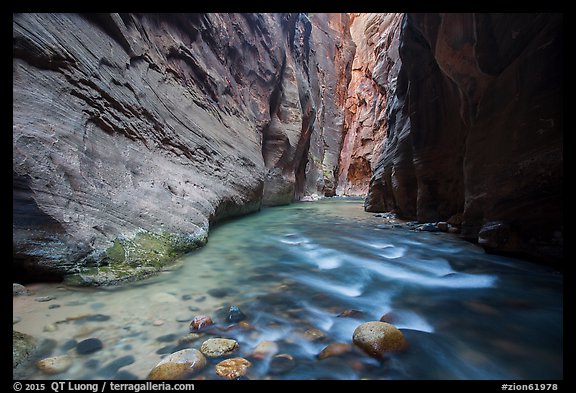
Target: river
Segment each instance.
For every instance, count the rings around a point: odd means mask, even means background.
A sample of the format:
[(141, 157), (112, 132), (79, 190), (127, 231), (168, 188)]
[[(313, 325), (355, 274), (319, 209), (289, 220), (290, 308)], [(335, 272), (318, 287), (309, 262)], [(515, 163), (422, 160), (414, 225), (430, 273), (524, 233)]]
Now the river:
[[(179, 259), (170, 269), (155, 277), (116, 288), (101, 289), (69, 287), (55, 283), (28, 284), (34, 295), (13, 297), (14, 330), (45, 339), (42, 357), (71, 353), (74, 363), (65, 373), (47, 376), (32, 366), (16, 377), (29, 379), (144, 379), (165, 354), (187, 347), (198, 348), (209, 336), (237, 339), (240, 348), (233, 356), (245, 357), (252, 362), (246, 378), (255, 379), (561, 379), (563, 375), (563, 278), (560, 272), (522, 260), (487, 254), (480, 248), (449, 233), (417, 232), (394, 226), (374, 214), (364, 212), (361, 199), (330, 199), (265, 209), (258, 213), (223, 223), (211, 230), (208, 245)], [(355, 349), (340, 355), (319, 360), (318, 355), (330, 342), (351, 343), (353, 330), (362, 323), (383, 318), (401, 330), (409, 344), (408, 350), (376, 360)], [(255, 359), (250, 355), (261, 341), (274, 341), (278, 354), (289, 354), (292, 362), (285, 369), (271, 367), (271, 358)], [(218, 328), (184, 344), (179, 340), (188, 333), (189, 322), (196, 315), (210, 315)], [(75, 354), (74, 345), (88, 338), (99, 338), (104, 348), (87, 355)], [(247, 317), (240, 327), (225, 322), (226, 310), (232, 305), (238, 306)], [(195, 378), (218, 379), (213, 366), (223, 359), (208, 359), (208, 364)], [(54, 299), (42, 303), (34, 299), (47, 295)]]

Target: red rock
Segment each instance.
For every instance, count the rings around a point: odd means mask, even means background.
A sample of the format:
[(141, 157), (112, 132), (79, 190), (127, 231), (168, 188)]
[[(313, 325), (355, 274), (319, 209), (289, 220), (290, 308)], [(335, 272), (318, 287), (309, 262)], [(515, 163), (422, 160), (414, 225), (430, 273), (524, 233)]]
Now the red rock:
[(206, 327), (210, 326), (214, 324), (210, 316), (200, 315), (196, 316), (195, 316), (190, 324), (189, 328), (191, 332), (200, 330)]

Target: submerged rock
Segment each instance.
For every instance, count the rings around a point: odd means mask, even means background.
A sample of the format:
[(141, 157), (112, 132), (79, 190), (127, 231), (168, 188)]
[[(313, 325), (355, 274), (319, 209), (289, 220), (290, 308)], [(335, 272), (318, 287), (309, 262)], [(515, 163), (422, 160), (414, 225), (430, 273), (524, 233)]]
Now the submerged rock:
[(190, 333), (178, 339), (178, 344), (188, 344), (193, 342), (197, 340), (201, 337), (201, 335), (196, 333)]
[(62, 356), (57, 356), (43, 359), (37, 362), (36, 365), (43, 373), (51, 375), (60, 373), (64, 372), (70, 368), (73, 364), (72, 359), (69, 355), (64, 355)]
[(238, 357), (224, 360), (216, 365), (216, 374), (227, 379), (235, 379), (245, 375), (249, 367), (253, 364), (247, 360), (243, 358)]
[(375, 321), (365, 323), (358, 326), (353, 333), (353, 343), (360, 348), (366, 353), (374, 357), (381, 357), (384, 353), (402, 351), (407, 347), (407, 343), (401, 331), (391, 324), (384, 322)]
[(278, 344), (272, 341), (263, 341), (258, 344), (254, 349), (251, 356), (256, 359), (261, 360), (272, 356), (278, 353), (279, 349)]
[(212, 338), (203, 342), (201, 346), (200, 351), (206, 356), (212, 358), (224, 356), (229, 355), (238, 349), (238, 342), (232, 339), (218, 338)]
[(96, 338), (89, 338), (78, 343), (76, 347), (76, 351), (77, 353), (82, 355), (89, 354), (96, 352), (102, 349), (103, 345), (102, 341)]
[(206, 359), (202, 353), (195, 349), (184, 349), (167, 356), (156, 365), (150, 372), (146, 378), (150, 380), (171, 380), (188, 378), (206, 366)]
[(312, 341), (320, 341), (326, 338), (326, 334), (322, 331), (316, 328), (312, 328), (306, 330), (303, 335), (307, 340)]
[(283, 374), (291, 370), (296, 367), (296, 361), (291, 355), (287, 354), (279, 354), (274, 356), (271, 360), (270, 364), (269, 369), (270, 374)]
[(200, 315), (198, 315), (193, 318), (189, 328), (191, 332), (196, 331), (214, 324), (210, 316)]
[(227, 317), (227, 321), (232, 323), (236, 323), (246, 319), (246, 315), (242, 312), (238, 306), (230, 306)]

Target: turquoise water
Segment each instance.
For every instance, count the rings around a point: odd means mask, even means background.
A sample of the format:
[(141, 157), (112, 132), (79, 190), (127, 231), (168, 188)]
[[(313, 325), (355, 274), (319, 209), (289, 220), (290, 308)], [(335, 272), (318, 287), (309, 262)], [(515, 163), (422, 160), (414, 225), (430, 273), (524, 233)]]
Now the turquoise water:
[[(216, 336), (238, 340), (239, 350), (231, 357), (242, 356), (253, 362), (246, 377), (254, 379), (560, 379), (563, 375), (563, 319), (562, 274), (521, 260), (485, 254), (483, 250), (450, 234), (412, 231), (385, 223), (384, 219), (363, 211), (361, 200), (333, 199), (266, 209), (259, 213), (224, 223), (211, 231), (207, 246), (182, 258), (172, 269), (156, 277), (118, 289), (76, 289), (54, 284), (39, 284), (29, 287), (37, 293), (31, 297), (14, 298), (14, 315), (22, 319), (13, 329), (48, 339), (50, 343), (42, 356), (55, 356), (70, 352), (74, 342), (93, 337), (105, 343), (103, 349), (90, 355), (74, 355), (74, 365), (62, 374), (48, 376), (33, 367), (18, 377), (34, 379), (143, 379), (165, 354), (186, 347), (199, 348), (204, 339)], [(357, 350), (320, 360), (317, 355), (329, 344), (335, 342), (351, 343), (353, 330), (361, 323), (380, 319), (383, 315), (403, 332), (410, 345), (407, 351), (376, 360)], [(271, 366), (271, 358), (257, 359), (250, 355), (261, 341), (275, 341), (278, 353), (289, 354), (294, 359), (286, 369)], [(189, 344), (178, 344), (178, 338), (187, 334), (190, 318), (200, 314), (212, 316), (217, 326)], [(231, 325), (225, 321), (226, 308), (237, 304), (247, 317), (243, 326)], [(209, 359), (207, 366), (195, 378), (218, 379), (213, 366), (223, 359)], [(54, 300), (43, 303), (32, 301), (34, 296), (55, 296)], [(356, 310), (346, 317), (339, 316), (344, 310)], [(109, 365), (121, 357), (120, 368)]]

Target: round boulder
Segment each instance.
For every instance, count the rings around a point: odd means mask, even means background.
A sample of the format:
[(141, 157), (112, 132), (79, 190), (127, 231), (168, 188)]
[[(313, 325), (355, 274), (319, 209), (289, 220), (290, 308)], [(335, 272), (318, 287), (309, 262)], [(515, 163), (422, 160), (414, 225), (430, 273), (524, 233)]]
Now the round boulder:
[(221, 362), (216, 365), (216, 374), (224, 378), (229, 379), (235, 379), (245, 375), (248, 369), (252, 364), (247, 360), (243, 358), (238, 357), (225, 360)]
[(199, 316), (195, 316), (190, 324), (189, 328), (190, 332), (192, 332), (200, 330), (203, 328), (213, 325), (213, 321), (211, 317), (209, 316), (201, 315), (197, 315)]
[(408, 345), (401, 331), (391, 324), (384, 322), (375, 321), (365, 323), (358, 326), (353, 333), (353, 343), (369, 355), (375, 357), (380, 357), (387, 352), (396, 352), (404, 350)]
[(147, 379), (152, 380), (168, 380), (185, 379), (197, 372), (206, 366), (206, 359), (202, 353), (195, 349), (183, 349), (183, 350), (173, 353), (167, 356), (156, 365), (150, 372)]

